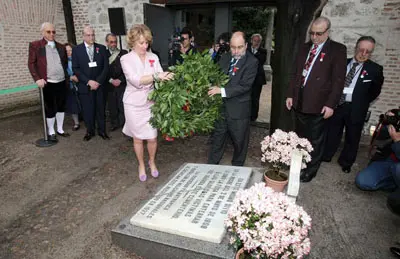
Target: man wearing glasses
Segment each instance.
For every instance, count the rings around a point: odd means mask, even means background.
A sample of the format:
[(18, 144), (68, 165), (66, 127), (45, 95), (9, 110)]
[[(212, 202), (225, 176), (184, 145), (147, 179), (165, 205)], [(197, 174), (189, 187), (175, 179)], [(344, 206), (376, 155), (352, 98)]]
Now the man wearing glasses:
[(323, 157), (323, 161), (330, 162), (338, 148), (343, 134), (343, 129), (345, 129), (345, 139), (343, 149), (338, 160), (343, 172), (349, 173), (354, 162), (355, 162), (364, 123), (369, 107), (370, 103), (376, 99), (379, 95), (384, 81), (383, 71), (383, 67), (372, 61), (370, 59), (375, 47), (375, 39), (370, 36), (362, 36), (357, 41), (353, 58), (347, 60), (347, 73), (341, 98), (333, 116), (331, 118), (328, 123), (327, 139)]
[[(50, 141), (57, 142), (56, 134), (63, 137), (69, 137), (69, 134), (63, 131), (64, 114), (66, 102), (67, 88), (68, 81), (67, 68), (68, 61), (65, 47), (61, 44), (55, 41), (55, 36), (56, 32), (53, 24), (46, 22), (41, 25), (40, 31), (44, 37), (40, 40), (29, 43), (29, 50), (28, 67), (30, 72), (38, 87), (43, 88), (44, 106), (49, 138)], [(57, 130), (55, 131), (54, 127), (57, 120)]]
[(84, 141), (88, 141), (95, 136), (96, 122), (97, 122), (98, 135), (105, 140), (110, 140), (105, 129), (105, 85), (108, 73), (109, 65), (108, 55), (105, 46), (95, 43), (95, 32), (90, 26), (86, 26), (83, 30), (83, 40), (85, 41), (74, 48), (72, 54), (72, 68), (74, 73), (79, 79), (78, 87), (79, 95), (83, 110), (83, 116), (87, 130)]
[(191, 44), (192, 32), (186, 27), (184, 27), (180, 33), (181, 40), (180, 49), (178, 50), (173, 50), (171, 59), (170, 64), (171, 65), (177, 65), (178, 63), (182, 64), (184, 60), (183, 59), (182, 54), (188, 54), (191, 50), (193, 54), (197, 52), (197, 49)]
[(295, 125), (295, 131), (301, 137), (307, 138), (315, 150), (311, 153), (312, 159), (308, 164), (306, 169), (301, 172), (300, 180), (303, 182), (309, 182), (315, 177), (320, 166), (326, 134), (326, 120), (332, 116), (342, 94), (346, 72), (346, 48), (344, 45), (329, 39), (330, 20), (324, 17), (320, 17), (313, 21), (309, 33), (310, 37), (310, 41), (304, 44), (299, 50), (295, 65), (294, 73), (292, 74), (287, 94), (286, 106), (289, 111), (293, 108), (296, 120)]
[(258, 68), (258, 60), (250, 52), (246, 52), (247, 48), (247, 44), (245, 40), (245, 36), (243, 32), (235, 32), (232, 36), (230, 42), (230, 52), (223, 55), (218, 63), (223, 71), (229, 76), (229, 80), (226, 86), (223, 88), (216, 86), (211, 87), (208, 93), (210, 97), (217, 94), (221, 94), (223, 101), (221, 112), (222, 118), (216, 123), (212, 139), (212, 143), (208, 158), (208, 164), (219, 164), (224, 152), (226, 141), (229, 136), (232, 139), (234, 150), (232, 161), (232, 166), (243, 166), (246, 158), (249, 139), (251, 108), (251, 98), (252, 86), (256, 76)]

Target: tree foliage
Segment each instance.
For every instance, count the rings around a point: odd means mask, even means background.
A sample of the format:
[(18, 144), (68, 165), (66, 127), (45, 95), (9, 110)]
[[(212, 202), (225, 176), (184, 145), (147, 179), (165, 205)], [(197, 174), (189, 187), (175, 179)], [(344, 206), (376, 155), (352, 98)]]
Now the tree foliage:
[(206, 51), (202, 53), (183, 55), (184, 62), (174, 67), (170, 67), (169, 70), (175, 74), (173, 79), (169, 81), (156, 82), (156, 89), (149, 95), (149, 99), (155, 102), (151, 109), (152, 115), (150, 122), (152, 126), (158, 129), (166, 140), (172, 140), (175, 138), (183, 138), (198, 133), (208, 133), (213, 130), (215, 121), (220, 115), (220, 107), (222, 103), (222, 99), (220, 95), (209, 97), (207, 93), (211, 85), (215, 85), (224, 86), (228, 80), (228, 76), (223, 73), (217, 64), (216, 65)]

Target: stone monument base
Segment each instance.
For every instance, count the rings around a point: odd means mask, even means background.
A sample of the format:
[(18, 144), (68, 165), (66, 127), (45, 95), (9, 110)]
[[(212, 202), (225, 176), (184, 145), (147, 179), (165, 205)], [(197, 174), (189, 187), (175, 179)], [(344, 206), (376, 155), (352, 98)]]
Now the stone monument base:
[[(214, 243), (162, 232), (141, 227), (132, 225), (129, 220), (137, 213), (135, 212), (121, 221), (117, 227), (112, 230), (111, 234), (113, 243), (121, 247), (147, 259), (156, 259), (160, 258), (165, 259), (179, 259), (183, 258), (198, 259), (225, 258), (233, 259), (235, 255), (235, 251), (229, 246), (229, 234), (226, 234), (221, 243)], [(252, 175), (247, 186), (248, 187), (252, 186), (255, 183), (262, 181), (262, 168), (252, 168)]]

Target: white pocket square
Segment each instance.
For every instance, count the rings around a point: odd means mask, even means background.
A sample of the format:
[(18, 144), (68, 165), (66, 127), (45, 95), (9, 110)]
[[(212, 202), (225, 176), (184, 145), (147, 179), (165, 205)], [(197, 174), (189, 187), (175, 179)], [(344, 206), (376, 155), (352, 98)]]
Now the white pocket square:
[(363, 82), (369, 82), (373, 80), (371, 80), (363, 80)]

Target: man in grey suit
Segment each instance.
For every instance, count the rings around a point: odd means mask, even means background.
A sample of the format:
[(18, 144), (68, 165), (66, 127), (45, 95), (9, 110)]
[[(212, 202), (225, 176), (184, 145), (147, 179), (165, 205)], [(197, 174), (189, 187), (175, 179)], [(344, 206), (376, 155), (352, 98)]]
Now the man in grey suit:
[(235, 32), (232, 36), (230, 42), (230, 53), (223, 55), (218, 63), (223, 71), (229, 75), (229, 81), (224, 88), (217, 86), (211, 87), (208, 93), (211, 96), (221, 94), (223, 100), (223, 104), (221, 108), (222, 118), (216, 122), (211, 149), (208, 158), (208, 164), (218, 164), (223, 155), (227, 137), (230, 136), (234, 146), (234, 152), (232, 160), (232, 165), (237, 166), (243, 166), (246, 158), (249, 139), (250, 120), (251, 110), (251, 99), (252, 85), (255, 79), (257, 73), (258, 63), (257, 59), (247, 51), (247, 44), (245, 40), (245, 36), (243, 32)]

